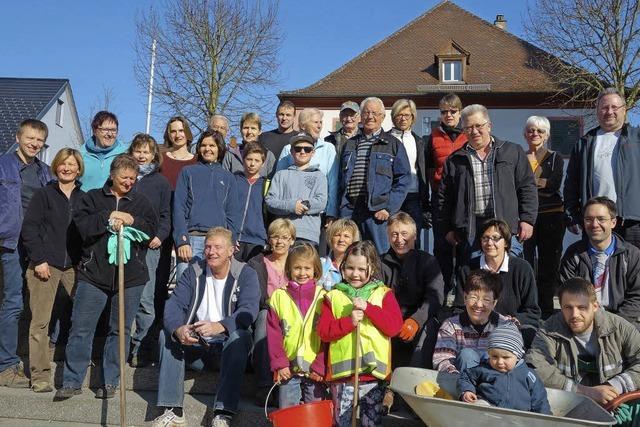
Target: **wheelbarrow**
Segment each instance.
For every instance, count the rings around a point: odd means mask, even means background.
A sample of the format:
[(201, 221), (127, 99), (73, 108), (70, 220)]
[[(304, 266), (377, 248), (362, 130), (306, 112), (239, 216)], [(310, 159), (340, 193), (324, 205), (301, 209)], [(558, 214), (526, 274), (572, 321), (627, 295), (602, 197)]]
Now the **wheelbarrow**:
[(441, 388), (452, 396), (458, 396), (457, 383), (458, 375), (418, 368), (396, 368), (393, 373), (390, 388), (402, 397), (421, 420), (430, 427), (489, 427), (500, 426), (521, 427), (548, 427), (603, 426), (614, 425), (616, 421), (609, 412), (592, 400), (579, 394), (547, 388), (548, 399), (553, 415), (548, 415), (516, 410), (470, 404), (461, 401), (422, 396), (415, 394), (415, 387), (426, 380), (437, 383)]

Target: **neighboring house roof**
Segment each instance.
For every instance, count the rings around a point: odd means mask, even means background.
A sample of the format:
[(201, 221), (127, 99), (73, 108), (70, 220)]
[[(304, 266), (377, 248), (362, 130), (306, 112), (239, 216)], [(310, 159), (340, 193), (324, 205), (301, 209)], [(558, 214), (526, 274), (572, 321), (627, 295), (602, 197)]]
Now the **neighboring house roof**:
[[(551, 76), (536, 66), (547, 54), (529, 43), (482, 19), (449, 1), (445, 0), (408, 24), (317, 82), (305, 88), (280, 93), (281, 98), (328, 97), (401, 96), (415, 96), (438, 91), (440, 86), (444, 92), (455, 91), (502, 93), (557, 93), (557, 87)], [(441, 83), (436, 57), (457, 52), (467, 58), (464, 82), (467, 88)]]
[(69, 84), (69, 79), (29, 78), (0, 78), (0, 153), (4, 153), (15, 141), (15, 134), (18, 126), (22, 120), (29, 118), (41, 119), (63, 93)]

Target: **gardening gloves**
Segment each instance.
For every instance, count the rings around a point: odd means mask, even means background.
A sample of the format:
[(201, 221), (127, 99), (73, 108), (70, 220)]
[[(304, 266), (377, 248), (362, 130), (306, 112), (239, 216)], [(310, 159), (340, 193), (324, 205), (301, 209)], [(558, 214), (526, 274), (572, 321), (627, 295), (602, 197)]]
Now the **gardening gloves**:
[(399, 337), (404, 341), (408, 342), (413, 340), (415, 336), (419, 329), (419, 325), (414, 319), (409, 317), (404, 322), (400, 332)]
[[(145, 233), (130, 226), (125, 226), (123, 229), (123, 239), (124, 263), (126, 264), (130, 258), (131, 242), (141, 242), (149, 239), (149, 236)], [(107, 248), (109, 256), (109, 263), (116, 265), (118, 264), (118, 233), (109, 228), (110, 236), (107, 243)]]

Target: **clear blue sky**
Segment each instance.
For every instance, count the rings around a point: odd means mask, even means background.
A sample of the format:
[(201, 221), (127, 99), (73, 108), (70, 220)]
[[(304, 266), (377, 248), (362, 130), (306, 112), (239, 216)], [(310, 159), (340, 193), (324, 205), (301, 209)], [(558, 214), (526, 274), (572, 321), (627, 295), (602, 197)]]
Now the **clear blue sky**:
[[(3, 22), (0, 32), (2, 42), (0, 46), (0, 77), (45, 77), (70, 79), (79, 114), (82, 119), (103, 92), (103, 88), (110, 88), (113, 92), (112, 110), (118, 115), (121, 129), (120, 137), (127, 140), (135, 133), (144, 130), (146, 117), (146, 93), (136, 85), (133, 70), (136, 13), (153, 2), (149, 0), (114, 0), (99, 2), (71, 0), (24, 0), (3, 2)], [(328, 0), (312, 2), (288, 0), (280, 0), (280, 20), (283, 36), (281, 51), (281, 84), (273, 89), (274, 107), (277, 102), (275, 94), (282, 90), (297, 89), (313, 83), (439, 3), (435, 0), (412, 0), (394, 1), (372, 0)], [(492, 22), (497, 14), (504, 14), (508, 22), (508, 30), (517, 35), (522, 36), (522, 22), (526, 5), (524, 0), (508, 1), (500, 0), (456, 0), (455, 3), (486, 20)], [(164, 119), (152, 118), (152, 134), (160, 137)]]

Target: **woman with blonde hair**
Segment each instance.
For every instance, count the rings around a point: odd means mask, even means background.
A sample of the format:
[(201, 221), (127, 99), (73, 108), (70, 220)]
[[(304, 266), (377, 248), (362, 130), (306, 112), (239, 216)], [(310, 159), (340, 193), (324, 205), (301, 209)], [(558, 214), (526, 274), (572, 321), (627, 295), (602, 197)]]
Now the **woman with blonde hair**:
[(75, 266), (79, 261), (82, 242), (74, 224), (71, 220), (72, 212), (78, 209), (82, 197), (85, 193), (81, 189), (79, 179), (84, 171), (84, 163), (80, 151), (70, 148), (63, 148), (56, 154), (51, 165), (51, 169), (56, 179), (35, 192), (25, 213), (22, 231), (22, 239), (30, 261), (26, 274), (27, 287), (29, 291), (29, 302), (32, 316), (29, 328), (29, 361), (31, 376), (31, 386), (34, 392), (52, 392), (51, 367), (49, 356), (49, 325), (59, 285), (62, 285), (64, 296), (62, 306), (58, 306), (55, 311), (62, 316), (60, 320), (61, 332), (65, 336), (70, 325), (71, 307), (72, 303), (71, 296), (76, 284), (76, 275)]

